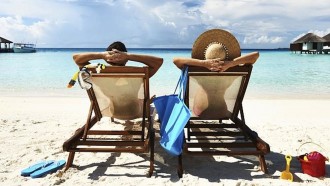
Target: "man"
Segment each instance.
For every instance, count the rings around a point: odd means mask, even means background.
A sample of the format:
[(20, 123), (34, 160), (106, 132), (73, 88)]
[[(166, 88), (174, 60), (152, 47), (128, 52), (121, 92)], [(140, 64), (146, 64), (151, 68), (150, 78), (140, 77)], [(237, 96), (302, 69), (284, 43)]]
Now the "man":
[[(93, 89), (96, 95), (101, 112), (105, 115), (124, 120), (134, 119), (141, 115), (143, 110), (143, 89), (142, 85), (136, 88), (131, 84), (123, 82), (127, 81), (119, 78), (116, 84), (117, 87), (113, 87), (111, 92), (111, 96), (106, 94), (110, 93), (106, 88), (102, 86), (98, 86), (96, 82), (93, 83)], [(73, 55), (73, 59), (80, 68), (84, 66), (89, 64), (91, 60), (98, 60), (102, 59), (109, 64), (113, 66), (125, 66), (128, 61), (132, 61), (139, 62), (148, 66), (149, 68), (149, 76), (152, 77), (156, 73), (163, 63), (163, 59), (159, 57), (148, 55), (128, 53), (125, 45), (121, 42), (117, 41), (109, 45), (105, 52), (91, 52), (77, 53)], [(136, 95), (139, 99), (138, 103), (136, 100), (127, 98), (132, 94)], [(118, 92), (115, 88), (119, 88), (122, 90), (127, 90), (124, 95)], [(126, 105), (131, 105), (128, 107), (122, 108)]]

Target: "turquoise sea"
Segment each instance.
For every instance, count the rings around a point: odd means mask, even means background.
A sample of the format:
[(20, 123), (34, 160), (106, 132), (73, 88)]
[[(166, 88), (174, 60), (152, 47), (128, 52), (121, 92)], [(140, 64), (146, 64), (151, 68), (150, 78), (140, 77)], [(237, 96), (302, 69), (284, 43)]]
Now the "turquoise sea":
[[(254, 51), (260, 51), (260, 56), (254, 67), (249, 86), (246, 95), (247, 98), (273, 99), (282, 98), (309, 98), (313, 99), (330, 98), (330, 54), (296, 54), (286, 50), (242, 50), (242, 55)], [(67, 84), (71, 78), (74, 72), (78, 69), (72, 59), (72, 54), (77, 52), (102, 51), (105, 49), (87, 48), (82, 49), (48, 48), (46, 49), (37, 49), (36, 53), (19, 54), (17, 53), (0, 53), (0, 96), (75, 96), (84, 97), (86, 93), (79, 87), (78, 83), (71, 89), (66, 88)], [(164, 64), (157, 73), (151, 80), (151, 95), (158, 95), (171, 94), (174, 90), (175, 86), (181, 72), (173, 65), (172, 60), (175, 56), (190, 57), (191, 49), (129, 49), (129, 52), (147, 54), (159, 56), (164, 58)], [(129, 62), (128, 65), (141, 65), (134, 62)]]

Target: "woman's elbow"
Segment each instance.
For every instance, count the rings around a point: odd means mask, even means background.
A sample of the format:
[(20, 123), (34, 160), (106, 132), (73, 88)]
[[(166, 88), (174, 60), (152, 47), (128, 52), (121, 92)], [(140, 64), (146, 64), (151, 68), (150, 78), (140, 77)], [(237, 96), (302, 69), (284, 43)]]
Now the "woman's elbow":
[(181, 58), (175, 58), (177, 57), (173, 58), (173, 62), (178, 68), (182, 68), (183, 66)]
[(257, 58), (259, 58), (259, 52), (255, 52), (256, 59)]
[(259, 52), (254, 52), (253, 61), (254, 62), (256, 62), (259, 57)]
[(176, 65), (179, 63), (180, 59), (181, 58), (178, 58), (174, 57), (173, 59), (173, 63)]

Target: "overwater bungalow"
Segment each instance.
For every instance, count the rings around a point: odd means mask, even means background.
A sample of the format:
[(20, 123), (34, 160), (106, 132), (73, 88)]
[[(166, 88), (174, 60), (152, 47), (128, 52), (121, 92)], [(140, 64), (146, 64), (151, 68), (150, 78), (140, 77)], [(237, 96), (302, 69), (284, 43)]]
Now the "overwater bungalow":
[(298, 51), (301, 53), (306, 53), (315, 54), (322, 53), (323, 51), (323, 45), (326, 41), (325, 39), (316, 35), (312, 33), (308, 33), (290, 44), (290, 50), (295, 52)]
[(2, 37), (0, 37), (0, 53), (5, 52), (13, 52), (13, 50), (11, 46), (10, 46), (13, 42)]
[(322, 38), (326, 40), (326, 41), (323, 45), (323, 52), (327, 54), (330, 53), (330, 33), (326, 35)]

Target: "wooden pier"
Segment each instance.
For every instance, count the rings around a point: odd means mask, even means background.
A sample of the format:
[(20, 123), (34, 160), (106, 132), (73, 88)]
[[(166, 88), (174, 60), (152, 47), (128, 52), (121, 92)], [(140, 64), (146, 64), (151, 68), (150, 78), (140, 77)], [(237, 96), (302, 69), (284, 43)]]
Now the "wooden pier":
[(9, 53), (14, 52), (11, 46), (11, 45), (13, 42), (2, 37), (0, 37), (0, 53)]

